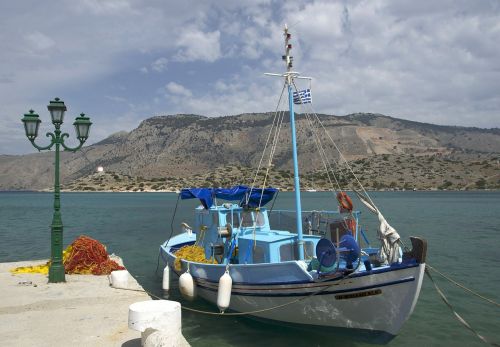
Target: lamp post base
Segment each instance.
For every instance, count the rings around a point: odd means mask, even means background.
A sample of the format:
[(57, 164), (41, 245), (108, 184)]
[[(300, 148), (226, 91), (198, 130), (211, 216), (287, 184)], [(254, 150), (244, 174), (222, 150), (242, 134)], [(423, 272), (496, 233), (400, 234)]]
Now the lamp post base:
[(61, 264), (52, 264), (49, 269), (49, 283), (56, 283), (65, 282), (65, 270), (63, 265)]

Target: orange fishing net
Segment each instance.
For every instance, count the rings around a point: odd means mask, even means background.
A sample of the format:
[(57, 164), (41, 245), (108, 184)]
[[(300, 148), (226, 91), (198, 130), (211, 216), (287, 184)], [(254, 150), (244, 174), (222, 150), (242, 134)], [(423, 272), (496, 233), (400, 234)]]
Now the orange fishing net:
[(126, 269), (110, 258), (104, 245), (97, 241), (89, 237), (81, 235), (67, 248), (71, 249), (67, 259), (64, 260), (65, 272), (69, 274), (85, 274), (104, 275), (109, 274), (113, 271)]
[[(117, 263), (109, 258), (105, 246), (96, 240), (84, 235), (80, 236), (70, 245), (63, 251), (63, 263), (65, 267), (65, 273), (70, 274), (83, 274), (106, 275), (110, 274), (113, 270), (121, 270), (126, 269)], [(44, 264), (32, 266), (20, 267), (10, 270), (13, 274), (26, 273), (37, 273), (48, 274), (50, 265), (50, 261)]]

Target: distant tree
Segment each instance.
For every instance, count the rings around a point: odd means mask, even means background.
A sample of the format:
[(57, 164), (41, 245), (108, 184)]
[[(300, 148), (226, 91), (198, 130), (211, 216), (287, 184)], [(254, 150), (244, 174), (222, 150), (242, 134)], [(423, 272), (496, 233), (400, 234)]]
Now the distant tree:
[(447, 180), (445, 180), (442, 185), (439, 186), (438, 189), (446, 189), (453, 185), (453, 183)]
[(486, 182), (484, 178), (481, 178), (479, 179), (475, 182), (476, 188), (481, 189), (485, 189)]

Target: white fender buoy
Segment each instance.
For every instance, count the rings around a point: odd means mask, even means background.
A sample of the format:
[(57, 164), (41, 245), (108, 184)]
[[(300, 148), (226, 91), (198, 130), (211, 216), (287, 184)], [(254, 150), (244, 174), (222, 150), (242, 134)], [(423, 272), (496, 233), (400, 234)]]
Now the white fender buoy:
[(169, 291), (170, 287), (170, 268), (167, 263), (163, 271), (162, 288), (165, 291)]
[(179, 289), (184, 298), (188, 299), (189, 300), (193, 300), (196, 296), (196, 287), (193, 278), (189, 272), (189, 271), (184, 272), (179, 278)]
[(129, 274), (127, 270), (116, 270), (111, 272), (111, 283), (112, 287), (117, 288), (121, 288), (126, 289), (128, 288), (128, 284)]
[(219, 282), (218, 292), (217, 299), (217, 305), (222, 313), (229, 307), (230, 303), (231, 294), (232, 288), (232, 279), (229, 273), (228, 269), (226, 269), (225, 273), (220, 277)]

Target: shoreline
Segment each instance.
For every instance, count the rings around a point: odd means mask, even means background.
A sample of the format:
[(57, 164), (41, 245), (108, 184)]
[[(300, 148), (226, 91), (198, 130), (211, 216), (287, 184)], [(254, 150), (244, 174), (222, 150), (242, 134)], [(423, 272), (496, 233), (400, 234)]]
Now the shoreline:
[[(386, 189), (374, 190), (366, 189), (367, 192), (499, 192), (500, 189)], [(62, 188), (61, 193), (173, 193), (178, 194), (180, 190), (145, 190), (141, 191), (127, 190), (91, 190), (93, 191), (85, 190), (63, 190)], [(3, 193), (54, 193), (53, 190), (48, 190), (44, 189), (42, 190), (0, 190), (0, 194)], [(330, 190), (317, 190), (313, 192), (306, 190), (301, 190), (301, 193), (326, 193), (333, 192)], [(293, 190), (280, 190), (281, 193), (295, 192)], [(346, 189), (345, 192), (352, 192), (352, 190)]]

